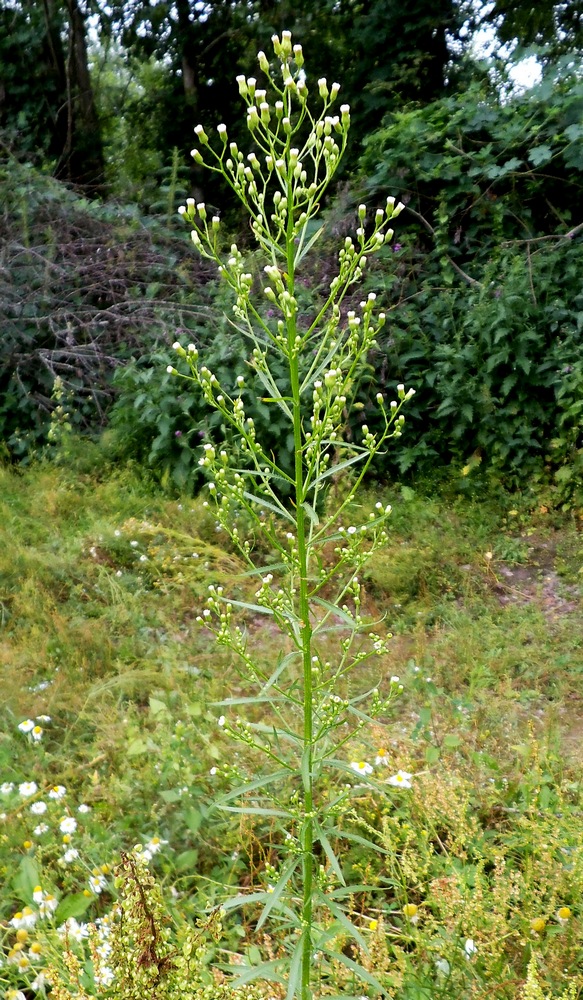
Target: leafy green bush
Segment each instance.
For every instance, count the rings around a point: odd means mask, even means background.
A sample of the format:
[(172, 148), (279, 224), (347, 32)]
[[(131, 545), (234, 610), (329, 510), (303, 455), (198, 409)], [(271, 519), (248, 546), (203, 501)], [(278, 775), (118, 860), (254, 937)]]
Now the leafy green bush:
[[(583, 320), (583, 293), (574, 290), (583, 262), (583, 246), (566, 241), (553, 248), (543, 245), (530, 256), (530, 272), (523, 256), (507, 250), (488, 274), (489, 279), (482, 288), (457, 288), (438, 293), (430, 284), (413, 304), (404, 304), (393, 313), (392, 340), (384, 345), (389, 371), (419, 388), (423, 403), (414, 402), (409, 418), (420, 441), (411, 446), (406, 440), (399, 466), (403, 471), (415, 464), (453, 460), (465, 466), (471, 458), (483, 459), (517, 485), (528, 475), (542, 475), (545, 466), (559, 468), (557, 474), (562, 481), (581, 473), (581, 414), (583, 410), (583, 374), (579, 346)], [(420, 408), (429, 409), (429, 421)]]
[(583, 323), (583, 301), (580, 278), (583, 262), (583, 229), (573, 207), (580, 202), (583, 179), (583, 84), (576, 76), (549, 74), (537, 89), (506, 101), (477, 88), (426, 107), (395, 112), (369, 140), (362, 162), (369, 189), (392, 187), (407, 205), (407, 224), (417, 225), (417, 236), (404, 247), (397, 243), (399, 281), (389, 291), (394, 311), (376, 361), (388, 381), (401, 380), (419, 390), (408, 415), (414, 446), (405, 441), (397, 457), (400, 471), (454, 461), (463, 466), (483, 460), (514, 485), (553, 470), (563, 490), (581, 485), (583, 385), (579, 345)]

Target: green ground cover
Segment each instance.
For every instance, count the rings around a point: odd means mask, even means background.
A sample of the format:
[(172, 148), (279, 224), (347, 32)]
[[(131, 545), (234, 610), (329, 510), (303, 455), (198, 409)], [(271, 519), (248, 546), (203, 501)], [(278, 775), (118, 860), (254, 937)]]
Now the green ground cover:
[[(277, 919), (256, 928), (260, 908), (227, 909), (235, 892), (269, 888), (284, 862), (285, 844), (275, 816), (252, 817), (216, 808), (235, 771), (251, 777), (258, 762), (230, 740), (219, 724), (221, 698), (246, 696), (232, 662), (196, 623), (210, 584), (224, 585), (245, 600), (255, 587), (200, 499), (171, 499), (136, 469), (101, 466), (98, 451), (93, 463), (0, 470), (0, 663), (3, 703), (0, 731), (0, 914), (4, 951), (0, 980), (5, 991), (44, 990), (42, 971), (62, 967), (63, 947), (80, 950), (87, 923), (97, 920), (103, 955), (92, 955), (77, 986), (54, 986), (54, 996), (119, 994), (109, 980), (106, 929), (116, 896), (126, 890), (118, 868), (122, 854), (140, 842), (161, 887), (167, 934), (179, 936), (198, 923), (196, 995), (219, 996), (229, 967), (246, 976), (261, 960), (278, 958), (284, 943)], [(346, 964), (315, 955), (321, 995), (377, 994), (365, 983), (354, 983), (349, 962), (358, 960), (399, 1000), (480, 997), (577, 997), (583, 993), (581, 919), (583, 872), (581, 724), (583, 544), (577, 515), (548, 510), (539, 494), (465, 489), (450, 481), (437, 490), (393, 485), (365, 495), (362, 516), (379, 500), (393, 504), (389, 545), (367, 566), (365, 612), (393, 634), (388, 658), (362, 669), (386, 686), (397, 676), (404, 690), (390, 711), (345, 748), (347, 768), (337, 825), (347, 834), (334, 845), (355, 885), (348, 906), (362, 943), (352, 941), (340, 920), (329, 927)], [(240, 619), (267, 665), (280, 653), (281, 638), (250, 613)], [(282, 985), (257, 983), (260, 996), (286, 996)], [(327, 856), (320, 857), (321, 877), (334, 881)], [(215, 925), (218, 904), (228, 904), (221, 931)], [(370, 785), (352, 765), (372, 766)], [(367, 838), (383, 850), (367, 850)]]

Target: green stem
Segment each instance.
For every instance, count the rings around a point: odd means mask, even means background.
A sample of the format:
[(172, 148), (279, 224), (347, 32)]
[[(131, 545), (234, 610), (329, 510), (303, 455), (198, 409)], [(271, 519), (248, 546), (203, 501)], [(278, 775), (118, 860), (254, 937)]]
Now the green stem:
[[(288, 352), (292, 401), (295, 460), (295, 503), (299, 580), (299, 596), (300, 640), (303, 670), (303, 743), (302, 766), (303, 794), (303, 819), (301, 835), (302, 857), (302, 918), (301, 1000), (311, 1000), (312, 920), (314, 823), (313, 825), (313, 701), (312, 678), (312, 631), (310, 619), (308, 578), (308, 558), (304, 506), (305, 496), (299, 360), (296, 342), (297, 327), (295, 314), (287, 320)], [(294, 295), (295, 246), (293, 233), (292, 184), (288, 179), (287, 264), (288, 288), (290, 295)]]

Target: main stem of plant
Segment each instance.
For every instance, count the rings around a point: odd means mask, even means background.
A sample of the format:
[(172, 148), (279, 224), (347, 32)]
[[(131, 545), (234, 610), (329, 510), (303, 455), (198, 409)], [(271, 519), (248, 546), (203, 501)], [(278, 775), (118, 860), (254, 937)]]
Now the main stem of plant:
[[(291, 389), (293, 404), (293, 420), (295, 459), (295, 505), (299, 578), (299, 630), (303, 672), (303, 748), (302, 767), (303, 789), (303, 813), (301, 833), (302, 861), (302, 918), (301, 994), (302, 1000), (311, 1000), (312, 912), (314, 829), (313, 822), (313, 785), (312, 764), (313, 742), (312, 675), (312, 634), (308, 590), (308, 560), (305, 529), (305, 510), (303, 506), (305, 500), (302, 425), (298, 347), (296, 343), (297, 328), (295, 314), (287, 319), (288, 352)], [(287, 246), (287, 261), (288, 291), (293, 297), (295, 274), (293, 220), (291, 211), (288, 217)], [(291, 183), (288, 195), (288, 204), (292, 204)]]

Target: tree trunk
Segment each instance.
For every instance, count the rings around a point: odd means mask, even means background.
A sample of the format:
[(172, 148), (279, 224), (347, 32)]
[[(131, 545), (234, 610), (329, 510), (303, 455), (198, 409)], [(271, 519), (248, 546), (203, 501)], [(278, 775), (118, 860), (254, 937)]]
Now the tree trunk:
[(57, 175), (86, 189), (89, 194), (102, 194), (104, 190), (104, 161), (100, 126), (94, 99), (89, 70), (84, 17), (76, 0), (67, 0), (68, 28), (68, 48), (65, 69), (67, 125), (66, 140), (56, 171)]
[(198, 102), (198, 75), (196, 67), (197, 63), (195, 44), (195, 29), (191, 17), (190, 6), (188, 0), (176, 0), (176, 9), (178, 17), (179, 34), (181, 46), (181, 65), (184, 91), (187, 104), (196, 109)]

